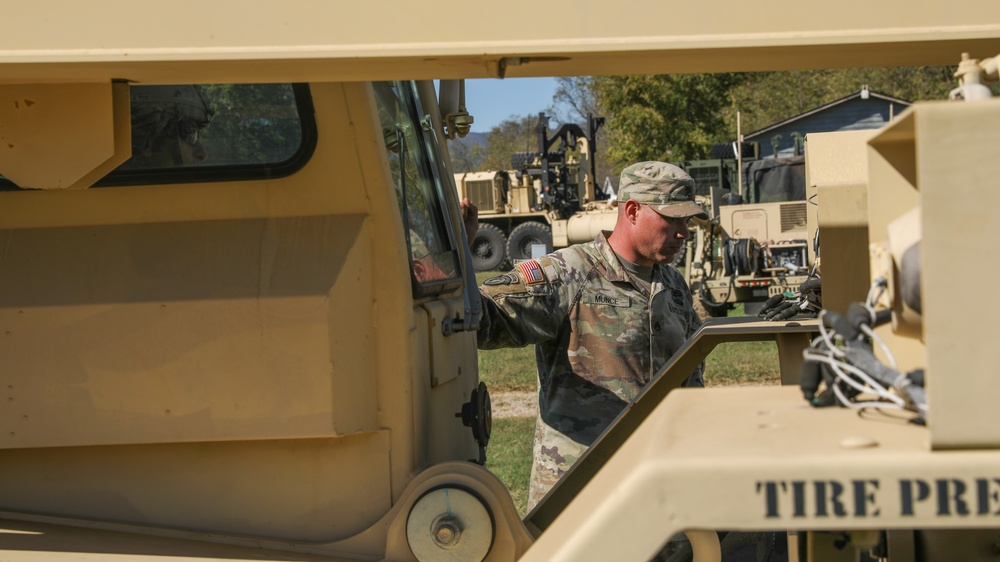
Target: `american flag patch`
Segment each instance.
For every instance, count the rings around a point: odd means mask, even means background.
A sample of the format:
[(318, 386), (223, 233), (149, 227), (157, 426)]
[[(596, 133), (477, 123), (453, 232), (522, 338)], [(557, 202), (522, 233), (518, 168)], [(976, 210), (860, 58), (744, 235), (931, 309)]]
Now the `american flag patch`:
[(525, 280), (526, 285), (534, 283), (543, 282), (545, 279), (538, 262), (534, 260), (531, 260), (520, 263), (518, 266)]

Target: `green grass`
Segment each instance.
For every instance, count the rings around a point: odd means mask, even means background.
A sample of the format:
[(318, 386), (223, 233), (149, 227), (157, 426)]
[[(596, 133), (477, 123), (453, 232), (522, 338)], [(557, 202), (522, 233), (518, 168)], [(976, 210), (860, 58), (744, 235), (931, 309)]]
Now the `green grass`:
[(725, 386), (737, 384), (780, 384), (780, 373), (778, 369), (778, 357), (777, 348), (774, 342), (743, 342), (724, 344), (716, 347), (706, 359), (705, 372), (705, 382), (707, 387)]
[(536, 365), (533, 345), (522, 348), (515, 348), (479, 351), (479, 367), (480, 377), (488, 386), (491, 392), (534, 392), (537, 388)]
[[(532, 459), (532, 445), (535, 417), (494, 419), (486, 467), (500, 478), (509, 489), (520, 514), (524, 517)], [(772, 342), (726, 343), (717, 347), (706, 359), (705, 380), (708, 387), (727, 386), (737, 384), (778, 384), (780, 380), (776, 345)], [(479, 372), (481, 380), (487, 384), (491, 393), (504, 392), (534, 392), (538, 389), (533, 345), (523, 348), (479, 351)], [(498, 272), (483, 272), (476, 274), (479, 284)], [(729, 313), (734, 316), (743, 314), (742, 305)]]
[(492, 428), (492, 435), (488, 450), (486, 468), (496, 475), (508, 488), (521, 517), (525, 517), (530, 476), (535, 418), (531, 417), (495, 419)]

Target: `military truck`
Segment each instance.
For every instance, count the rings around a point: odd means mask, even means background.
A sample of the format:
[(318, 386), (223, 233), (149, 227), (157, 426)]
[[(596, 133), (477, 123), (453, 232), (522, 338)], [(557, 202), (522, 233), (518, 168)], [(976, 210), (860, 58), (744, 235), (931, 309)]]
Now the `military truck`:
[[(932, 411), (860, 415), (846, 408), (817, 409), (802, 400), (797, 372), (821, 322), (714, 322), (695, 336), (542, 503), (522, 522), (502, 484), (482, 466), (491, 430), (488, 392), (478, 379), (473, 340), (481, 308), (444, 140), (469, 122), (452, 95), (436, 97), (433, 78), (454, 93), (461, 78), (954, 63), (962, 51), (987, 57), (1000, 52), (1000, 25), (990, 19), (992, 1), (962, 0), (949, 12), (922, 4), (881, 11), (855, 0), (759, 18), (733, 6), (701, 19), (702, 7), (648, 3), (624, 25), (619, 4), (557, 1), (548, 7), (572, 20), (541, 37), (521, 22), (528, 3), (488, 12), (469, 4), (456, 16), (445, 2), (343, 5), (321, 2), (175, 2), (159, 10), (125, 1), (41, 2), (7, 5), (0, 54), (0, 370), (4, 407), (0, 412), (0, 557), (4, 560), (416, 560), (561, 561), (647, 560), (676, 532), (688, 534), (698, 560), (719, 558), (718, 531), (781, 531), (797, 560), (854, 560), (859, 550), (884, 544), (889, 560), (971, 560), (992, 557), (997, 531), (1000, 428), (992, 396), (991, 329), (1000, 304), (979, 298), (973, 308), (958, 305), (969, 287), (954, 271), (987, 255), (1000, 221), (987, 201), (995, 182), (988, 164), (1000, 141), (998, 101), (917, 103), (876, 134), (807, 138), (807, 186), (820, 202), (825, 307), (843, 312), (853, 300), (872, 301), (893, 320), (877, 329), (901, 372), (924, 366)], [(677, 390), (680, 380), (720, 341), (776, 340), (786, 387)], [(965, 58), (956, 97), (976, 98), (982, 77), (996, 76), (997, 58)], [(912, 299), (914, 219), (922, 234), (916, 301)], [(866, 296), (872, 279), (884, 279), (882, 295)], [(483, 17), (495, 25), (457, 25)], [(829, 341), (848, 340), (832, 326)]]
[(698, 223), (677, 265), (683, 265), (685, 277), (696, 299), (696, 306), (703, 317), (724, 317), (738, 303), (743, 303), (746, 314), (756, 314), (769, 298), (796, 290), (807, 280), (815, 260), (815, 221), (810, 221), (806, 198), (805, 161), (803, 156), (756, 159), (750, 150), (745, 158), (725, 158), (678, 162), (696, 181), (696, 196), (710, 214), (710, 220)]
[(594, 184), (596, 139), (597, 130), (605, 123), (602, 117), (589, 116), (586, 130), (577, 124), (563, 124), (550, 133), (549, 118), (540, 112), (536, 126), (537, 151), (512, 154), (510, 170), (457, 173), (454, 179), (460, 198), (468, 198), (479, 209), (480, 227), (472, 243), (472, 261), (477, 272), (501, 269), (515, 262), (551, 252), (555, 248), (592, 240), (599, 232), (613, 227), (617, 214), (607, 194), (597, 189)]

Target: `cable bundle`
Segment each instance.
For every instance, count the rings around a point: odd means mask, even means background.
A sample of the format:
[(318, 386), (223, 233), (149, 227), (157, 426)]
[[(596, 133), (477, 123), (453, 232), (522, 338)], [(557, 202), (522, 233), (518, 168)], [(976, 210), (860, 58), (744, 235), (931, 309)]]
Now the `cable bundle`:
[[(880, 280), (873, 285), (866, 303), (852, 303), (844, 316), (824, 309), (820, 313), (820, 334), (803, 353), (804, 361), (800, 383), (805, 399), (815, 406), (822, 407), (838, 403), (842, 406), (860, 410), (868, 408), (906, 410), (917, 412), (919, 416), (914, 422), (925, 423), (928, 413), (923, 370), (901, 373), (891, 352), (872, 329), (891, 320), (891, 310), (876, 310), (870, 305), (878, 299), (873, 295), (879, 284), (884, 290), (884, 281)], [(878, 345), (890, 362), (886, 366), (874, 356), (872, 342)], [(825, 384), (825, 389), (820, 391), (821, 383)]]

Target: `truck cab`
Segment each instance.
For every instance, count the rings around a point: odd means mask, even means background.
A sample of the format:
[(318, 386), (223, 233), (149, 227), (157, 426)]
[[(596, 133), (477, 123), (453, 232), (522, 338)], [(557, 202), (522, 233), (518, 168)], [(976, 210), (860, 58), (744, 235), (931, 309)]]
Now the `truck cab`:
[[(3, 242), (0, 319), (4, 368), (3, 509), (14, 531), (47, 537), (73, 527), (136, 533), (148, 555), (161, 550), (152, 536), (197, 536), (218, 543), (340, 554), (368, 552), (403, 560), (412, 555), (406, 540), (389, 545), (389, 526), (406, 522), (413, 504), (431, 489), (447, 489), (427, 469), (466, 474), (461, 489), (479, 516), (520, 524), (504, 488), (482, 467), (490, 426), (488, 392), (478, 384), (474, 331), (478, 293), (468, 279), (468, 252), (443, 142), (435, 86), (429, 81), (143, 84), (117, 80), (96, 84), (4, 84), (1, 237)], [(71, 551), (89, 551), (95, 534), (75, 531)], [(519, 548), (509, 530), (499, 551), (523, 549), (523, 531), (517, 528)], [(430, 529), (436, 511), (418, 533), (435, 549)], [(474, 544), (478, 550), (495, 542), (491, 531)]]

